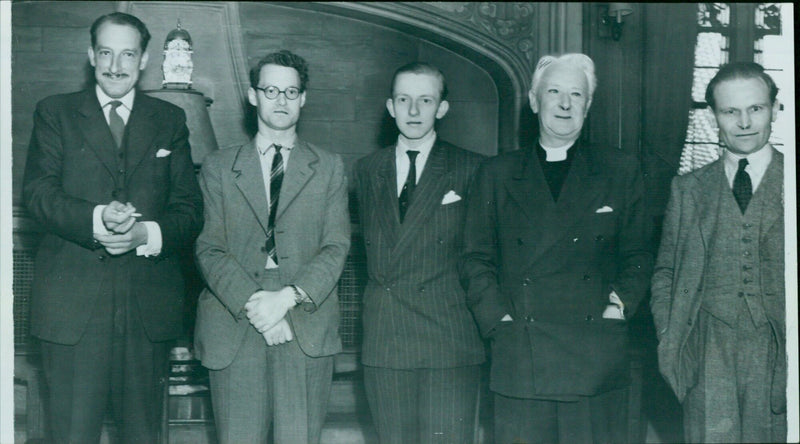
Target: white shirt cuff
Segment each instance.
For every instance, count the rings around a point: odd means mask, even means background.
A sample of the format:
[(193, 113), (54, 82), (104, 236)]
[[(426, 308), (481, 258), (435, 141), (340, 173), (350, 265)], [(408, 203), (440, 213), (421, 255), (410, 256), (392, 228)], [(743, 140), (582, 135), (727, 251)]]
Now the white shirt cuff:
[(93, 233), (106, 235), (110, 233), (106, 228), (102, 220), (102, 213), (107, 205), (98, 205), (94, 208), (93, 215)]
[(136, 248), (136, 252), (138, 256), (143, 256), (147, 257), (152, 256), (156, 256), (161, 253), (162, 245), (162, 236), (160, 228), (157, 222), (151, 221), (144, 221), (142, 222), (147, 230), (148, 236), (148, 240), (146, 244), (141, 245)]

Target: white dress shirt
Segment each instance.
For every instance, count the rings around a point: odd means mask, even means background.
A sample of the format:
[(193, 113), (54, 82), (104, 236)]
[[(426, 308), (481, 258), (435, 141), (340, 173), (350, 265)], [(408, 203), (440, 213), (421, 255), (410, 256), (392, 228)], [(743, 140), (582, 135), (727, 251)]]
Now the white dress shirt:
[[(122, 105), (117, 108), (117, 113), (126, 125), (130, 117), (131, 112), (135, 96), (135, 89), (133, 89), (120, 99), (114, 99), (110, 97), (97, 85), (95, 89), (98, 100), (101, 106), (107, 123), (109, 123), (109, 118), (111, 107), (110, 103), (115, 100), (121, 101)], [(154, 256), (160, 254), (163, 243), (160, 227), (157, 222), (151, 221), (141, 221), (147, 230), (148, 238), (147, 243), (141, 245), (136, 248), (136, 254), (140, 256)], [(102, 220), (102, 213), (107, 205), (97, 205), (94, 210), (93, 215), (93, 232), (97, 234), (102, 234), (106, 235), (111, 234), (106, 228)]]
[(418, 183), (431, 151), (436, 139), (436, 131), (432, 131), (421, 140), (417, 147), (409, 147), (402, 136), (399, 137), (396, 146), (397, 192), (398, 199), (401, 193), (410, 169), (410, 162), (407, 153), (410, 150), (419, 152), (415, 159), (416, 175), (416, 183)]
[(748, 164), (744, 170), (749, 174), (751, 181), (754, 194), (764, 176), (773, 156), (773, 149), (771, 145), (767, 144), (761, 149), (753, 153), (746, 155), (742, 155), (736, 154), (726, 149), (723, 154), (723, 158), (725, 173), (727, 177), (729, 186), (732, 188), (734, 179), (739, 167), (739, 160), (743, 158), (747, 158)]

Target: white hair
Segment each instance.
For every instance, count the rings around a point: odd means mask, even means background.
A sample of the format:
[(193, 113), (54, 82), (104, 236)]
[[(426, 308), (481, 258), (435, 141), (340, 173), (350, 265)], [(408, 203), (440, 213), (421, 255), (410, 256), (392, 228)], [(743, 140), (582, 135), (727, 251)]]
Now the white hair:
[(580, 69), (585, 74), (588, 85), (588, 100), (591, 100), (596, 87), (597, 81), (595, 74), (595, 65), (591, 58), (584, 54), (578, 53), (570, 53), (559, 56), (545, 55), (539, 59), (532, 77), (531, 91), (535, 94), (537, 89), (546, 70), (550, 67), (556, 64), (565, 64), (573, 66)]

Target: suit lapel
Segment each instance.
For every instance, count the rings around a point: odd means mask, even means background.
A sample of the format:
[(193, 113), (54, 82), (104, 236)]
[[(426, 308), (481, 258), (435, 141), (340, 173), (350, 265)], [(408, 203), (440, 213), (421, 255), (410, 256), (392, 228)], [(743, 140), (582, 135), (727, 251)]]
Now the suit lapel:
[(550, 194), (541, 190), (548, 190), (538, 159), (530, 147), (522, 156), (521, 162), (516, 166), (516, 170), (511, 174), (511, 178), (506, 183), (506, 188), (509, 195), (522, 208), (528, 221), (536, 221), (540, 219), (543, 213), (553, 212), (555, 205)]
[(287, 208), (297, 196), (314, 174), (314, 164), (320, 160), (308, 147), (304, 142), (298, 139), (292, 151), (285, 169), (284, 177), (280, 192), (280, 196), (276, 216), (276, 220), (280, 218)]
[(414, 197), (406, 215), (404, 223), (400, 225), (399, 238), (395, 247), (395, 253), (409, 243), (441, 204), (449, 178), (446, 173), (448, 169), (447, 160), (448, 154), (445, 148), (437, 141), (433, 147), (414, 193)]
[[(756, 192), (763, 195), (762, 233), (767, 233), (772, 226), (778, 219), (783, 217), (783, 155), (775, 150), (773, 153), (773, 158)], [(769, 149), (775, 149), (770, 147)]]
[[(157, 134), (158, 128), (158, 123), (154, 114), (154, 108), (147, 103), (150, 99), (141, 92), (137, 90), (132, 111), (126, 127), (125, 148), (128, 167), (128, 172), (127, 177), (130, 178), (144, 159), (147, 153), (151, 151), (153, 141)], [(162, 147), (171, 151), (172, 147)]]
[[(597, 165), (590, 162), (582, 147), (576, 144), (574, 156), (557, 201), (550, 211), (543, 212), (539, 217), (541, 221), (541, 237), (530, 260), (535, 261), (571, 230), (573, 226), (580, 222), (585, 223), (586, 218), (602, 205), (600, 198), (607, 193), (609, 184), (606, 176), (602, 175)], [(543, 194), (549, 195), (549, 189), (546, 181), (543, 186)]]
[(83, 97), (82, 102), (78, 110), (80, 117), (79, 126), (89, 146), (95, 153), (112, 177), (116, 177), (117, 163), (116, 154), (113, 148), (116, 146), (102, 110), (95, 94), (93, 90), (87, 90)]
[(264, 180), (262, 174), (260, 160), (253, 142), (251, 142), (241, 147), (240, 147), (232, 166), (232, 172), (234, 175), (234, 181), (248, 203), (265, 233), (267, 232), (268, 222), (268, 210)]
[(713, 238), (716, 226), (720, 203), (724, 193), (730, 191), (727, 181), (722, 160), (719, 160), (710, 166), (698, 176), (698, 185), (691, 188), (694, 201), (697, 203), (699, 224), (701, 236), (705, 248), (709, 247), (708, 240)]
[(373, 203), (375, 201), (376, 212), (378, 219), (378, 223), (382, 228), (387, 238), (388, 244), (394, 246), (397, 240), (400, 227), (398, 201), (396, 180), (397, 176), (395, 162), (395, 146), (384, 149), (383, 155), (379, 162), (378, 167), (376, 172), (370, 174), (376, 174), (375, 186), (371, 187)]

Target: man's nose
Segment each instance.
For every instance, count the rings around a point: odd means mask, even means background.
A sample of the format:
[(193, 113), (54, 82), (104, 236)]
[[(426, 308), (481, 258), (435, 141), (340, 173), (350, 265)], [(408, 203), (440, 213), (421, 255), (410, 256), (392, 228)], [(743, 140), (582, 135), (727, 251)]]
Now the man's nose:
[(109, 72), (117, 74), (120, 70), (120, 57), (121, 56), (117, 55), (112, 58), (112, 59), (111, 63), (109, 67)]
[(288, 102), (287, 101), (286, 92), (284, 91), (282, 92), (280, 92), (276, 98), (276, 100), (279, 104), (284, 105)]
[(749, 128), (751, 124), (751, 120), (748, 112), (741, 112), (740, 115), (738, 125), (741, 129), (745, 129)]
[(571, 100), (568, 94), (561, 94), (559, 97), (559, 107), (564, 110), (569, 110), (571, 107)]
[(409, 112), (410, 115), (418, 115), (419, 113), (419, 109), (418, 105), (416, 101), (410, 101)]

